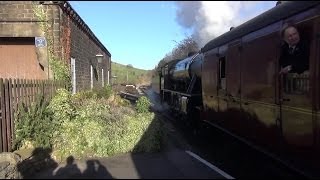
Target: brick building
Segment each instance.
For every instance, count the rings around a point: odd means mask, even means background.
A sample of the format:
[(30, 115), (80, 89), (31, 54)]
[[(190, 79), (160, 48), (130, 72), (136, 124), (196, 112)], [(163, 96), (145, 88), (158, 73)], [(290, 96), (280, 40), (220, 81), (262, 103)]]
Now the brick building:
[[(109, 83), (111, 72), (111, 54), (97, 38), (82, 19), (67, 1), (0, 1), (0, 78), (48, 79), (53, 79), (53, 72), (49, 62), (50, 55), (52, 54), (60, 60), (66, 63), (70, 69), (73, 87), (73, 91), (76, 92), (94, 87), (103, 86)], [(40, 25), (44, 23), (48, 28), (47, 30)], [(43, 11), (44, 16), (39, 16), (39, 12)], [(98, 61), (98, 56), (102, 57), (102, 61)]]

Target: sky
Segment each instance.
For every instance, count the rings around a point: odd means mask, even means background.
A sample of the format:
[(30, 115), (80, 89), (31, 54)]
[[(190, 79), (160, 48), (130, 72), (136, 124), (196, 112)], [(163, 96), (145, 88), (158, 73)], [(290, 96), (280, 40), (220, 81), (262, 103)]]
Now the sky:
[(69, 1), (74, 10), (79, 14), (95, 35), (111, 54), (111, 61), (126, 65), (130, 64), (136, 68), (148, 70), (154, 69), (161, 59), (175, 48), (177, 44), (188, 36), (192, 36), (201, 47), (214, 38), (228, 31), (231, 26), (237, 26), (274, 7), (277, 1)]

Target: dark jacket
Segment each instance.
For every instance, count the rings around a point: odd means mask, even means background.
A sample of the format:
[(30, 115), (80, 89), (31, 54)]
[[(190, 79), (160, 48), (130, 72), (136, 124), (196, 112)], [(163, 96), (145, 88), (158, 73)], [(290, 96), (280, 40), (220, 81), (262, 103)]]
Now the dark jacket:
[(283, 68), (289, 65), (293, 66), (290, 72), (291, 73), (296, 73), (300, 74), (309, 69), (309, 44), (305, 41), (300, 41), (296, 46), (294, 51), (293, 53), (289, 53), (289, 47), (287, 43), (286, 43), (282, 46), (280, 58), (280, 64), (281, 68)]

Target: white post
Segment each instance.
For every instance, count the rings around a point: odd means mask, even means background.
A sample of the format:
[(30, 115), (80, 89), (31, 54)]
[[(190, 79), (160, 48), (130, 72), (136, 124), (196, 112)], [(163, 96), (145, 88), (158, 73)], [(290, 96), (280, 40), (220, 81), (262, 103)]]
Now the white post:
[(75, 94), (76, 92), (76, 75), (75, 62), (75, 58), (71, 58), (71, 66), (72, 80), (72, 93)]
[(103, 68), (101, 73), (102, 75), (101, 74), (102, 77), (102, 87), (104, 87), (104, 70)]
[(90, 69), (91, 79), (91, 89), (93, 89), (93, 69), (92, 65), (90, 65)]
[(109, 86), (110, 73), (110, 71), (108, 69), (107, 76), (107, 83)]

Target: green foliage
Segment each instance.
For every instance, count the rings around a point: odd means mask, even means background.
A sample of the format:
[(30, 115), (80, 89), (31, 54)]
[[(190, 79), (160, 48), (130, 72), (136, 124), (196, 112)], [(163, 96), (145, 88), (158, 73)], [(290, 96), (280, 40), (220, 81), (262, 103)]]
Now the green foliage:
[(58, 89), (56, 94), (52, 99), (48, 107), (53, 114), (53, 117), (54, 121), (59, 122), (64, 122), (68, 121), (73, 118), (76, 114), (76, 110), (74, 105), (71, 99), (71, 93), (65, 89)]
[(149, 112), (149, 108), (151, 104), (151, 103), (147, 97), (143, 96), (139, 98), (137, 102), (136, 107), (138, 113), (145, 113)]
[(96, 88), (94, 88), (93, 91), (97, 96), (97, 98), (109, 98), (112, 94), (113, 93), (112, 88), (110, 85), (105, 85), (107, 86)]
[(99, 99), (102, 98), (108, 99), (110, 96), (114, 94), (114, 93), (111, 86), (109, 85), (107, 85), (103, 87), (95, 87), (91, 90), (87, 91), (81, 91), (79, 92), (73, 96), (75, 100), (87, 99), (94, 98), (94, 99), (99, 98)]
[(66, 89), (71, 90), (72, 86), (71, 81), (71, 77), (70, 75), (71, 73), (68, 66), (60, 60), (59, 60), (55, 58), (51, 58), (50, 60), (49, 58), (49, 63), (54, 74), (54, 79), (56, 80), (60, 80), (66, 83)]
[(20, 104), (16, 114), (15, 123), (15, 140), (13, 143), (13, 149), (17, 149), (22, 147), (28, 142), (30, 142), (32, 146), (43, 147), (51, 147), (52, 143), (51, 141), (54, 131), (59, 127), (59, 123), (54, 122), (52, 118), (52, 114), (47, 107), (49, 103), (42, 97), (37, 97), (36, 102), (31, 104), (28, 109), (24, 103)]
[[(81, 104), (78, 104), (75, 108), (75, 116), (71, 119), (66, 119), (62, 122), (62, 126), (59, 133), (54, 140), (55, 144), (54, 148), (55, 150), (55, 154), (62, 159), (64, 159), (71, 154), (78, 157), (82, 157), (86, 156), (95, 155), (98, 148), (102, 146), (105, 142), (105, 138), (96, 138), (99, 137), (107, 137), (108, 135), (105, 129), (107, 122), (105, 119), (107, 116), (106, 114), (110, 113), (109, 110), (109, 106), (106, 104), (101, 102), (101, 100), (93, 99), (84, 99)], [(54, 113), (57, 115), (63, 113), (63, 110), (59, 109), (61, 110)]]
[[(123, 65), (113, 62), (112, 61), (111, 67), (113, 76), (117, 76), (117, 78), (113, 80), (113, 83), (122, 84), (135, 84), (140, 83), (140, 79), (141, 75), (147, 75), (149, 71), (136, 68), (132, 67), (134, 66), (127, 65)], [(128, 78), (128, 83), (127, 80), (127, 76)]]
[[(130, 106), (121, 106), (107, 103), (109, 99), (98, 98), (95, 94), (93, 98), (82, 98), (82, 95), (77, 94), (73, 95), (65, 89), (58, 89), (56, 94), (52, 99), (50, 103), (45, 103), (45, 101), (37, 101), (29, 111), (23, 109), (19, 111), (16, 125), (17, 133), (17, 139), (16, 147), (20, 147), (30, 142), (35, 147), (49, 147), (53, 148), (53, 155), (57, 161), (65, 160), (70, 154), (77, 158), (106, 157), (121, 153), (134, 152), (152, 152), (159, 151), (161, 147), (162, 137), (161, 126), (155, 118), (153, 113), (138, 113)], [(112, 102), (117, 102), (117, 96), (112, 95), (114, 98)], [(145, 105), (147, 99), (142, 100)]]
[(73, 95), (73, 99), (77, 100), (88, 99), (92, 98), (96, 98), (96, 95), (93, 91), (89, 90), (91, 91), (81, 91)]
[(118, 94), (115, 98), (116, 99), (117, 99), (120, 106), (129, 107), (131, 106), (131, 102), (129, 100), (121, 98)]

